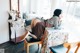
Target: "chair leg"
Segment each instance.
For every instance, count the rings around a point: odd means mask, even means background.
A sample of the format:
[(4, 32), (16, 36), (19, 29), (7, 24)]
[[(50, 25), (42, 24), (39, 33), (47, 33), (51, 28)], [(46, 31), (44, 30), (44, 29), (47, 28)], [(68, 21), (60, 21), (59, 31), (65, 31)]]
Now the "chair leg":
[(27, 45), (27, 53), (29, 53), (29, 45)]
[(26, 50), (26, 46), (27, 46), (24, 42), (24, 50)]
[(75, 51), (74, 53), (78, 53), (77, 52), (79, 48), (79, 46), (78, 46)]
[(26, 45), (24, 43), (24, 51), (26, 49)]
[(24, 49), (25, 51), (25, 47), (24, 45)]
[(50, 53), (53, 53), (51, 50)]
[(40, 53), (41, 53), (42, 45), (41, 43), (40, 46)]
[(40, 44), (38, 44), (38, 53), (39, 53)]
[(42, 46), (41, 48), (41, 46), (43, 45), (39, 44), (38, 45), (38, 53), (42, 52), (41, 51)]

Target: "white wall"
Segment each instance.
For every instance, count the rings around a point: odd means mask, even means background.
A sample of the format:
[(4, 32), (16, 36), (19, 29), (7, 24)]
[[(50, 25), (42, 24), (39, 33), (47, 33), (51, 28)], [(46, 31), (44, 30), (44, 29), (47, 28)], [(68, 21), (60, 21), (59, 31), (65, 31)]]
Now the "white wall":
[(50, 16), (51, 3), (50, 2), (52, 1), (48, 0), (30, 0), (30, 12), (29, 17), (31, 18), (38, 17), (39, 18), (44, 17), (44, 19), (46, 19), (50, 17), (49, 14)]
[(61, 0), (51, 0), (51, 16), (52, 16), (55, 9), (58, 8), (59, 8), (59, 4)]
[(21, 17), (23, 13), (24, 13), (28, 14), (30, 9), (29, 4), (30, 4), (30, 0), (20, 0), (20, 11)]
[[(58, 1), (60, 0), (55, 1), (57, 0), (52, 1), (54, 0), (20, 0), (20, 10), (21, 16), (23, 12), (26, 12), (30, 20), (31, 17), (31, 19), (37, 17), (44, 17), (46, 20), (48, 16), (49, 19), (51, 15), (49, 15), (50, 13), (53, 14), (54, 9), (55, 9), (59, 2)], [(46, 4), (47, 3), (49, 4)], [(50, 12), (50, 10), (51, 10), (51, 11)]]
[(7, 11), (9, 11), (9, 0), (0, 0), (0, 44), (5, 42), (9, 40), (8, 25), (8, 21), (7, 23), (8, 17)]
[(37, 1), (39, 0), (31, 0), (29, 6), (30, 4), (30, 9), (31, 7), (30, 12), (31, 14), (35, 14), (37, 10)]
[(46, 19), (50, 18), (50, 14), (51, 6), (51, 1), (49, 0), (37, 0), (37, 14), (41, 16), (42, 18), (43, 16), (45, 20)]

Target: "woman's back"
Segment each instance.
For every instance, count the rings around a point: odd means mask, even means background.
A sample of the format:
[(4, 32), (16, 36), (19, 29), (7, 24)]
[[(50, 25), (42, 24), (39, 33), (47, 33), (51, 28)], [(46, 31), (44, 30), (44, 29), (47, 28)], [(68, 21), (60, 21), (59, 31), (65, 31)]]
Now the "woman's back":
[(44, 33), (45, 29), (45, 27), (44, 22), (42, 22), (38, 19), (33, 19), (32, 22), (31, 26), (32, 30), (32, 34), (33, 34), (38, 38), (36, 39), (40, 39)]
[(33, 34), (38, 38), (36, 39), (41, 39), (42, 35), (44, 34), (45, 28), (45, 27), (42, 22), (38, 22), (32, 29), (32, 34)]

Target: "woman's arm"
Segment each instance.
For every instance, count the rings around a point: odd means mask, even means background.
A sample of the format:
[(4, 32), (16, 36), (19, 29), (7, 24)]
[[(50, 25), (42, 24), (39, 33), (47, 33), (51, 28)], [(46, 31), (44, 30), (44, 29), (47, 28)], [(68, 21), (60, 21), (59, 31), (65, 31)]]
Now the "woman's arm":
[(33, 34), (30, 33), (29, 35), (35, 39), (37, 39), (37, 37)]

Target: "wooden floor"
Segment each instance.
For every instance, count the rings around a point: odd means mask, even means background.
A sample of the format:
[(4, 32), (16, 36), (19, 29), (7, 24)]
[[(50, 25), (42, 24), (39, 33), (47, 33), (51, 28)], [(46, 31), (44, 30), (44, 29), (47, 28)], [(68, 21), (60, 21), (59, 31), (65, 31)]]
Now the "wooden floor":
[[(7, 53), (26, 53), (26, 50), (23, 49), (24, 43), (22, 42), (15, 44), (11, 42), (7, 42), (5, 43), (0, 45), (0, 49), (4, 49), (4, 52)], [(37, 43), (35, 47), (35, 45), (30, 46), (30, 53), (41, 53), (39, 52), (38, 51), (38, 46)]]

